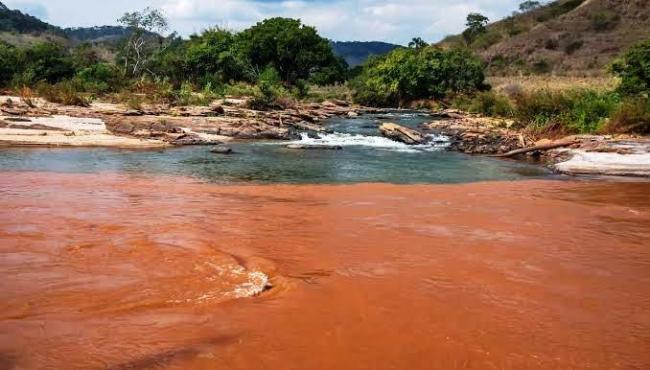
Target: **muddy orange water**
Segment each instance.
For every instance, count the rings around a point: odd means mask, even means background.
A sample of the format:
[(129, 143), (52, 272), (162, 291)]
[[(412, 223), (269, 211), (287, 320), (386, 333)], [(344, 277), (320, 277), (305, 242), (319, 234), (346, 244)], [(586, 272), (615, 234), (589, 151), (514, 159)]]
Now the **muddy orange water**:
[(132, 177), (110, 174), (1, 173), (0, 184), (0, 369), (601, 369), (650, 369), (650, 184), (641, 183), (571, 182), (541, 181), (455, 185), (346, 185), (342, 186), (282, 185), (245, 186), (202, 184), (189, 179), (165, 177)]

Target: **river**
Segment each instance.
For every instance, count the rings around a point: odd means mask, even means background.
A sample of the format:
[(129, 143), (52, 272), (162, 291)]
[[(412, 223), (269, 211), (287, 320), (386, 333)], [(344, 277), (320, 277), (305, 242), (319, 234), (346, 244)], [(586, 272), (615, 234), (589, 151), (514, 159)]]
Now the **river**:
[[(226, 158), (208, 154), (206, 148), (187, 148), (162, 152), (85, 149), (3, 149), (0, 158), (0, 369), (551, 369), (638, 369), (650, 367), (650, 186), (647, 182), (578, 180), (556, 177), (535, 166), (448, 153), (435, 147), (398, 150), (354, 145), (337, 152), (289, 152), (274, 143), (235, 144), (240, 154)], [(335, 131), (329, 141), (359, 133)], [(297, 166), (277, 174), (275, 169), (292, 162)], [(250, 161), (263, 169), (249, 167), (238, 161)]]

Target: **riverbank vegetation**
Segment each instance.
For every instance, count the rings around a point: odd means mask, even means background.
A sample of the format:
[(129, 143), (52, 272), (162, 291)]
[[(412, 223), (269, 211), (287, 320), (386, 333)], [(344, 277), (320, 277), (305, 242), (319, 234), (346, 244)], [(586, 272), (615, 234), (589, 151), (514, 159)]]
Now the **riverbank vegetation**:
[(646, 134), (650, 133), (650, 40), (635, 46), (611, 66), (611, 73), (619, 78), (620, 84), (615, 88), (578, 88), (556, 89), (547, 88), (523, 90), (518, 84), (505, 85), (497, 92), (493, 90), (470, 95), (457, 95), (450, 102), (451, 106), (471, 112), (486, 115), (513, 119), (519, 127), (542, 133), (570, 134), (575, 133), (637, 133)]
[(89, 44), (82, 44), (70, 49), (55, 43), (42, 43), (21, 47), (0, 43), (0, 88), (33, 89), (48, 100), (59, 103), (84, 105), (97, 96), (109, 96), (114, 99), (125, 97), (132, 101), (135, 94), (150, 102), (180, 105), (207, 103), (219, 96), (232, 95), (253, 96), (252, 103), (259, 109), (271, 107), (276, 100), (282, 98), (305, 98), (308, 94), (308, 87), (341, 84), (347, 79), (348, 67), (344, 60), (334, 55), (328, 40), (318, 35), (314, 27), (303, 25), (299, 20), (283, 18), (267, 19), (239, 33), (217, 28), (206, 30), (185, 40), (174, 34), (164, 37), (159, 34), (167, 30), (167, 21), (157, 9), (147, 9), (141, 12), (127, 13), (118, 21), (132, 32), (118, 44), (108, 49)]
[[(491, 87), (486, 76), (487, 64), (467, 47), (481, 41), (489, 31), (487, 18), (475, 12), (467, 16), (467, 28), (463, 35), (465, 44), (442, 48), (416, 38), (406, 47), (395, 49), (384, 55), (372, 57), (362, 66), (350, 69), (344, 60), (334, 54), (329, 41), (318, 34), (315, 28), (302, 24), (300, 20), (281, 18), (267, 19), (241, 32), (213, 28), (184, 39), (173, 33), (168, 36), (160, 36), (169, 29), (167, 21), (159, 10), (146, 9), (140, 12), (127, 13), (118, 21), (130, 31), (120, 42), (109, 46), (83, 43), (69, 48), (50, 41), (19, 47), (0, 42), (0, 88), (9, 89), (29, 100), (36, 95), (59, 104), (87, 106), (97, 98), (124, 103), (129, 109), (141, 109), (143, 104), (206, 105), (221, 97), (245, 97), (250, 108), (259, 110), (287, 108), (299, 100), (320, 101), (327, 99), (351, 100), (362, 105), (389, 107), (429, 106), (458, 108), (469, 112), (511, 120), (517, 128), (548, 134), (611, 132), (650, 133), (650, 40), (635, 46), (609, 67), (610, 73), (618, 79), (616, 85), (608, 82), (599, 85), (528, 88), (517, 83), (502, 84), (497, 88)], [(521, 12), (537, 12), (540, 8), (538, 2), (522, 3)]]

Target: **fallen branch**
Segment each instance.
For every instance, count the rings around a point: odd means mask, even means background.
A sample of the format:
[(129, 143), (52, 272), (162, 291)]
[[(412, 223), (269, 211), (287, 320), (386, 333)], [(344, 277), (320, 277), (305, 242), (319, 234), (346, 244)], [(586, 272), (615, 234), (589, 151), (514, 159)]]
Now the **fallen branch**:
[(558, 141), (540, 145), (515, 150), (502, 154), (493, 155), (493, 157), (510, 157), (521, 154), (525, 154), (529, 152), (538, 151), (544, 151), (558, 148), (563, 147), (571, 146), (577, 142), (575, 139), (570, 140)]

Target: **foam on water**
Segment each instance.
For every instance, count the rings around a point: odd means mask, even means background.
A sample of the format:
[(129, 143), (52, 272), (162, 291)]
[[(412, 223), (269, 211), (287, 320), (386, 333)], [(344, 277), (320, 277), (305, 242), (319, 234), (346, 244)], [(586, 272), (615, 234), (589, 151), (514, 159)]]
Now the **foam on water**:
[(356, 146), (369, 147), (377, 149), (388, 150), (403, 152), (411, 152), (434, 151), (444, 149), (448, 144), (449, 138), (438, 135), (429, 135), (431, 142), (420, 145), (409, 145), (379, 136), (370, 136), (357, 134), (341, 133), (336, 132), (327, 134), (321, 133), (318, 138), (309, 137), (307, 133), (301, 133), (301, 139), (297, 141), (292, 142), (292, 144), (339, 146)]

